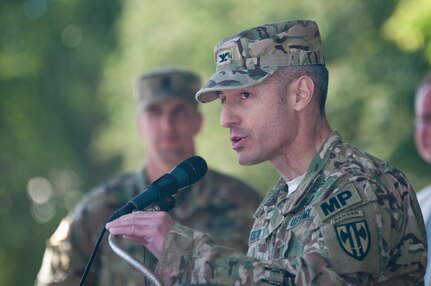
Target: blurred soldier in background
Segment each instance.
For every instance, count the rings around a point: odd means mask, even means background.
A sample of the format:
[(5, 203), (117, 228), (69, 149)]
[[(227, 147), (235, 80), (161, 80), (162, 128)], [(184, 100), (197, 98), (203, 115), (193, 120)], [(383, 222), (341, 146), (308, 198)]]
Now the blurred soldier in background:
[[(48, 241), (41, 268), (35, 285), (78, 285), (99, 233), (110, 216), (130, 199), (145, 190), (146, 186), (168, 172), (181, 161), (195, 154), (195, 137), (200, 130), (203, 120), (194, 97), (201, 84), (199, 77), (189, 71), (176, 68), (162, 68), (149, 71), (138, 78), (135, 85), (135, 91), (139, 104), (137, 126), (145, 145), (145, 164), (141, 170), (114, 178), (89, 192), (70, 214), (62, 220), (58, 228)], [(253, 189), (237, 180), (210, 169), (205, 177), (198, 183), (179, 192), (176, 197), (176, 207), (169, 213), (177, 220), (185, 225), (211, 234), (218, 242), (246, 251), (247, 247), (247, 238), (253, 222), (252, 215), (261, 199)], [(86, 281), (86, 285), (145, 285), (144, 276), (113, 252), (105, 239), (100, 248)], [(139, 261), (153, 269), (157, 261), (151, 253), (141, 246), (123, 240), (121, 247)]]
[[(416, 120), (415, 135), (415, 140), (417, 149), (421, 157), (427, 162), (431, 164), (431, 74), (428, 74), (419, 87), (416, 94), (415, 105), (415, 116)], [(428, 237), (428, 247), (431, 242), (431, 184), (418, 193), (418, 200), (423, 214)], [(425, 286), (431, 286), (431, 260), (429, 260), (425, 277)], [(431, 258), (431, 252), (429, 247), (428, 250), (428, 258)]]
[(415, 193), (404, 175), (397, 169), (357, 148), (343, 142), (340, 135), (332, 130), (325, 116), (325, 105), (328, 83), (328, 77), (319, 30), (315, 21), (300, 20), (279, 22), (250, 29), (220, 41), (215, 49), (216, 72), (196, 95), (198, 102), (208, 102), (218, 99), (221, 104), (221, 125), (230, 129), (230, 142), (240, 164), (249, 166), (269, 160), (281, 175), (277, 185), (264, 199), (254, 215), (256, 219), (250, 235), (247, 256), (216, 244), (210, 236), (177, 223), (165, 212), (137, 212), (123, 216), (107, 224), (107, 228), (112, 234), (123, 235), (146, 246), (159, 259), (156, 274), (166, 285), (194, 283), (224, 285), (416, 285), (423, 280), (426, 262), (426, 235), (422, 217)]

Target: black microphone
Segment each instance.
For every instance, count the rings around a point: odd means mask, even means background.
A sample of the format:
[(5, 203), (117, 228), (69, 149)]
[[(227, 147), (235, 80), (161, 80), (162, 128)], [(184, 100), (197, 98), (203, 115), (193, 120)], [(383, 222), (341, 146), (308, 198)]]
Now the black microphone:
[(121, 216), (137, 210), (142, 210), (154, 203), (170, 197), (178, 192), (177, 191), (193, 184), (202, 178), (206, 174), (208, 167), (204, 159), (198, 156), (193, 156), (181, 162), (168, 173), (162, 176), (147, 187), (146, 190), (134, 197), (124, 206), (113, 214), (108, 220), (108, 222), (116, 219)]

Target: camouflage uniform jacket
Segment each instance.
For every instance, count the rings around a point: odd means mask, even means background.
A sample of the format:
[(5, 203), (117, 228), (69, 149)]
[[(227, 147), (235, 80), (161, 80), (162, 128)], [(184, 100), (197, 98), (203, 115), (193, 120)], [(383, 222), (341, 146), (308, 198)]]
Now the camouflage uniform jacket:
[(255, 214), (255, 223), (249, 237), (249, 247), (247, 256), (233, 250), (215, 244), (209, 236), (178, 224), (168, 233), (156, 271), (157, 277), (162, 277), (165, 285), (180, 283), (209, 283), (219, 285), (415, 285), (421, 281), (426, 267), (426, 239), (423, 221), (415, 194), (403, 174), (393, 167), (349, 145), (342, 143), (340, 136), (334, 131), (315, 155), (298, 189), (289, 195), (286, 183), (282, 179), (262, 202)]
[[(130, 199), (145, 189), (148, 183), (142, 170), (132, 174), (127, 174), (116, 178), (90, 192), (75, 208), (71, 215), (63, 220), (57, 230), (47, 242), (47, 246), (41, 268), (35, 285), (78, 285), (99, 233), (112, 213), (126, 203)], [(176, 195), (176, 207), (170, 212), (174, 218), (183, 224), (212, 234), (218, 242), (228, 244), (233, 247), (247, 250), (247, 236), (253, 224), (252, 215), (262, 198), (253, 189), (237, 180), (215, 171), (209, 170), (205, 177), (193, 186), (182, 190)], [(136, 270), (111, 250), (108, 243), (106, 234), (84, 285), (146, 285), (142, 274)], [(117, 239), (121, 248), (138, 260), (154, 270), (157, 260), (141, 246), (121, 239)]]

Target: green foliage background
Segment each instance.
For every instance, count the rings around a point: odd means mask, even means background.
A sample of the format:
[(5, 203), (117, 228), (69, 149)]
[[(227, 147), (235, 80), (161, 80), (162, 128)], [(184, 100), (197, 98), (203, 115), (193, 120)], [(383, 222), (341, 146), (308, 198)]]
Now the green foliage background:
[[(417, 191), (429, 183), (431, 167), (424, 163), (416, 153), (413, 140), (413, 100), (416, 86), (431, 65), (431, 3), (427, 0), (338, 1), (236, 0), (166, 0), (162, 1), (146, 0), (100, 1), (86, 0), (1, 0), (0, 5), (0, 233), (0, 285), (31, 285), (40, 266), (45, 240), (55, 229), (59, 221), (88, 189), (115, 174), (138, 168), (143, 160), (143, 147), (135, 129), (135, 103), (132, 94), (132, 81), (137, 74), (151, 67), (173, 65), (192, 69), (207, 79), (213, 71), (212, 49), (218, 40), (244, 29), (264, 23), (301, 18), (316, 19), (321, 29), (330, 76), (330, 83), (327, 113), (333, 127), (341, 132), (344, 139), (393, 164), (405, 172)], [(201, 106), (206, 119), (205, 126), (197, 141), (198, 153), (207, 159), (210, 166), (246, 180), (265, 194), (278, 176), (269, 163), (251, 167), (239, 167), (227, 140), (227, 133), (218, 124), (219, 106), (215, 103)]]

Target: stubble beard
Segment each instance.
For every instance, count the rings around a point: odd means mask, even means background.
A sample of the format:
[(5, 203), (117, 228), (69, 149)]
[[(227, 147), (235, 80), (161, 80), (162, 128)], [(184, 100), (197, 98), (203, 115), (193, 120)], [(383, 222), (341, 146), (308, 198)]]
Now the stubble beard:
[(254, 154), (245, 154), (243, 150), (242, 153), (243, 153), (241, 156), (241, 151), (239, 152), (237, 152), (237, 160), (240, 165), (245, 166), (250, 166), (259, 164), (265, 161), (265, 160), (253, 155)]

